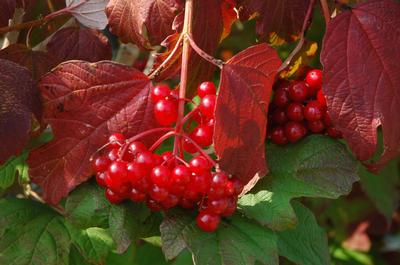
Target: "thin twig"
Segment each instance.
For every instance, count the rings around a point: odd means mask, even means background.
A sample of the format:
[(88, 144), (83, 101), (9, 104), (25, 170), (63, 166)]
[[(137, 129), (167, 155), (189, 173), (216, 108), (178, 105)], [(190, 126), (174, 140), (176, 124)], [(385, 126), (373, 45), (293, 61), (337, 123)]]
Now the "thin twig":
[(324, 16), (326, 26), (327, 25), (329, 24), (331, 18), (328, 4), (326, 0), (320, 0), (320, 3), (323, 14)]
[(208, 54), (204, 51), (196, 44), (191, 35), (192, 34), (187, 34), (187, 37), (189, 41), (191, 46), (196, 53), (204, 59), (221, 69), (224, 63), (222, 60), (217, 59), (212, 56)]
[(294, 57), (301, 49), (304, 44), (305, 40), (305, 34), (307, 29), (309, 25), (310, 20), (312, 16), (313, 6), (314, 8), (315, 2), (317, 0), (311, 0), (309, 4), (307, 12), (304, 20), (303, 23), (300, 40), (294, 49), (287, 58), (282, 64), (278, 70), (278, 72), (282, 71), (283, 70), (290, 65), (291, 61)]

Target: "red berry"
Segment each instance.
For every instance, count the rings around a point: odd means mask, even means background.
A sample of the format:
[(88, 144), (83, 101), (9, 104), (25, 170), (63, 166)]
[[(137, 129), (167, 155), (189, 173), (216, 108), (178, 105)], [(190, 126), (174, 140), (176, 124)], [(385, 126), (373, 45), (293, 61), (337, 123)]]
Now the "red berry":
[(128, 170), (127, 177), (128, 181), (134, 186), (137, 186), (140, 180), (147, 177), (147, 171), (143, 166), (136, 163), (129, 163), (127, 166), (127, 172)]
[(181, 198), (180, 202), (179, 203), (180, 206), (185, 209), (193, 209), (196, 205), (197, 204), (193, 201), (185, 198)]
[(108, 157), (104, 156), (101, 156), (97, 158), (93, 161), (93, 168), (95, 172), (103, 172), (107, 170), (111, 162), (111, 161)]
[(178, 113), (178, 107), (176, 103), (170, 100), (164, 100), (166, 99), (162, 100), (159, 100), (154, 106), (154, 114), (157, 121), (160, 125), (165, 126), (169, 126), (176, 122), (177, 117)]
[(213, 140), (213, 129), (210, 127), (206, 125), (200, 125), (196, 127), (190, 135), (190, 136), (196, 143), (202, 147), (206, 147), (212, 144)]
[(214, 112), (216, 100), (216, 96), (214, 95), (206, 95), (201, 101), (199, 107), (201, 114), (208, 118), (213, 118), (214, 116)]
[(322, 71), (317, 69), (313, 69), (307, 73), (305, 80), (309, 87), (311, 92), (310, 96), (315, 96), (316, 92), (321, 89), (322, 85), (322, 77), (323, 79)]
[(313, 133), (318, 133), (322, 132), (325, 128), (325, 126), (321, 119), (316, 121), (308, 121), (307, 124), (307, 128)]
[(184, 139), (183, 146), (184, 150), (188, 153), (193, 154), (197, 152), (198, 150), (194, 144), (187, 139)]
[(164, 161), (168, 161), (172, 159), (173, 157), (173, 153), (171, 151), (167, 151), (163, 153), (162, 152), (161, 156), (163, 160)]
[(166, 99), (167, 95), (168, 97), (170, 93), (170, 89), (167, 85), (163, 84), (161, 84), (152, 88), (151, 94), (151, 98), (154, 103), (155, 103), (160, 100)]
[(169, 194), (167, 189), (162, 187), (156, 186), (158, 185), (153, 185), (149, 193), (151, 198), (154, 200), (158, 202), (160, 202), (167, 198), (168, 194)]
[(139, 152), (137, 155), (136, 159), (136, 163), (142, 166), (147, 170), (150, 172), (150, 170), (154, 167), (155, 163), (154, 157), (152, 152), (147, 151), (143, 151), (145, 152)]
[(161, 203), (164, 209), (169, 209), (177, 205), (179, 201), (179, 197), (173, 194), (168, 194), (167, 198), (164, 199)]
[(195, 189), (194, 191), (194, 186), (191, 182), (187, 187), (183, 194), (183, 198), (184, 198), (191, 201), (196, 201), (198, 200), (200, 195), (199, 194)]
[(203, 194), (207, 193), (210, 187), (211, 182), (211, 178), (212, 176), (210, 172), (203, 172), (205, 173), (193, 175), (191, 179), (191, 182), (188, 184), (190, 188), (191, 189), (199, 193)]
[(151, 178), (152, 183), (160, 187), (168, 187), (171, 174), (170, 170), (165, 166), (161, 166), (161, 165), (153, 168), (150, 175), (150, 180)]
[(225, 210), (221, 215), (225, 217), (230, 216), (236, 211), (237, 205), (237, 197), (230, 197), (227, 199), (228, 203), (228, 204)]
[(140, 191), (140, 190), (133, 188), (132, 187), (130, 194), (130, 199), (135, 202), (140, 202), (145, 200), (146, 199), (146, 195), (145, 193)]
[(286, 123), (288, 120), (288, 118), (286, 114), (285, 109), (281, 108), (277, 108), (279, 109), (275, 109), (272, 113), (272, 122), (275, 124), (281, 125)]
[(304, 117), (309, 121), (316, 121), (321, 119), (323, 115), (323, 112), (321, 106), (318, 102), (319, 101), (310, 101), (304, 108)]
[(183, 165), (177, 165), (172, 171), (171, 178), (171, 182), (173, 186), (178, 185), (185, 185), (190, 182), (191, 172), (189, 168)]
[(122, 161), (115, 161), (111, 163), (108, 169), (108, 173), (111, 178), (127, 179), (127, 163)]
[(177, 103), (179, 98), (179, 89), (173, 89), (175, 90), (171, 90), (167, 99), (174, 102), (175, 103)]
[(142, 142), (136, 141), (130, 143), (128, 149), (131, 153), (132, 154), (135, 156), (140, 152), (147, 151), (147, 148)]
[(153, 154), (154, 162), (155, 165), (161, 165), (164, 161), (162, 157), (160, 156), (162, 155), (157, 154)]
[(335, 128), (334, 127), (330, 127), (327, 129), (327, 133), (330, 137), (335, 138), (342, 138), (342, 133)]
[(208, 161), (207, 160), (204, 156), (197, 156), (193, 158), (189, 161), (190, 169), (194, 174), (201, 174), (211, 170), (211, 168)]
[(123, 201), (123, 198), (118, 194), (114, 192), (110, 189), (106, 189), (105, 194), (105, 196), (109, 202), (113, 204), (117, 204)]
[(271, 141), (276, 144), (280, 145), (284, 145), (288, 143), (289, 141), (284, 132), (284, 128), (282, 126), (278, 126), (274, 128), (273, 128), (270, 135)]
[(319, 90), (317, 94), (317, 100), (323, 108), (326, 108), (327, 106), (326, 98), (325, 97), (322, 91), (323, 90)]
[(217, 172), (213, 174), (211, 182), (211, 187), (215, 189), (224, 188), (225, 188), (226, 185), (228, 181), (228, 175), (223, 172)]
[(224, 197), (226, 197), (226, 191), (224, 187), (218, 188), (211, 187), (208, 191), (208, 193), (207, 194), (209, 199), (218, 199)]
[(198, 227), (202, 230), (206, 232), (213, 232), (217, 229), (220, 222), (220, 216), (215, 214), (210, 213), (206, 211), (201, 211), (196, 218), (196, 220)]
[(198, 87), (197, 92), (200, 98), (202, 98), (206, 96), (207, 95), (215, 95), (216, 93), (216, 88), (214, 84), (215, 83), (209, 82), (202, 82)]
[(303, 112), (303, 108), (304, 108), (302, 104), (294, 102), (289, 104), (286, 109), (286, 114), (289, 120), (293, 121), (297, 121), (299, 122), (303, 120), (304, 119)]
[(145, 175), (145, 176), (140, 179), (139, 179), (137, 183), (136, 182), (134, 187), (143, 192), (147, 192), (151, 187), (151, 183), (150, 178), (148, 175)]
[(115, 148), (111, 150), (110, 150), (107, 155), (107, 156), (110, 161), (114, 161), (118, 159), (119, 148)]
[(282, 108), (286, 106), (289, 102), (290, 101), (288, 96), (288, 92), (284, 89), (282, 88), (278, 88), (275, 93), (274, 96), (272, 103), (277, 106)]
[(234, 194), (237, 195), (241, 194), (243, 190), (244, 186), (243, 184), (238, 178), (234, 177), (231, 180), (231, 181), (234, 185)]
[(219, 198), (221, 199), (209, 200), (207, 203), (206, 207), (209, 212), (220, 215), (221, 214), (225, 211), (228, 206), (228, 202), (227, 198)]
[(306, 100), (308, 96), (308, 89), (306, 83), (301, 81), (297, 81), (297, 82), (292, 83), (290, 87), (289, 88), (288, 94), (290, 99), (296, 102), (302, 102)]
[(98, 185), (102, 187), (106, 187), (107, 186), (105, 181), (107, 173), (108, 172), (98, 172), (96, 175), (96, 181)]
[(292, 121), (290, 122), (289, 122), (285, 125), (284, 130), (285, 135), (290, 142), (295, 142), (299, 140), (305, 136), (307, 132), (306, 128), (305, 127), (302, 123), (298, 122), (294, 122)]
[(110, 134), (109, 141), (109, 147), (110, 149), (119, 148), (124, 144), (125, 140), (125, 136), (119, 133), (115, 133), (111, 135)]
[(225, 187), (225, 195), (228, 197), (234, 195), (235, 190), (234, 183), (230, 181), (228, 181)]
[(126, 162), (118, 161), (114, 161), (110, 166), (107, 172), (108, 173), (106, 176), (105, 180), (107, 187), (115, 192), (120, 194), (124, 194), (128, 192), (130, 188), (129, 181), (127, 178), (127, 164)]
[(146, 202), (147, 207), (152, 211), (154, 212), (162, 210), (162, 206), (156, 201), (152, 199), (148, 199)]

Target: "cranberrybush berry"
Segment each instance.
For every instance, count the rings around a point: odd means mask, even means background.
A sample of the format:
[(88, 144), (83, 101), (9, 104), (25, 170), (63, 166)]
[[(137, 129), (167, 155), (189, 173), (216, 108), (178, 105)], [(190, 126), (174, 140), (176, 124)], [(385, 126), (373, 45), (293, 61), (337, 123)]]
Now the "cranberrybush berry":
[(288, 95), (289, 95), (289, 99), (296, 102), (302, 102), (306, 100), (308, 95), (308, 88), (306, 83), (301, 81), (296, 81), (298, 82), (293, 82), (289, 88)]
[(310, 101), (304, 108), (304, 117), (309, 121), (316, 121), (321, 119), (323, 115), (322, 107), (321, 106), (318, 102), (319, 101)]
[(175, 102), (170, 100), (163, 99), (158, 101), (157, 102), (154, 106), (154, 113), (156, 121), (161, 125), (165, 126), (169, 126), (176, 122), (176, 121), (178, 114), (178, 106)]
[(196, 127), (190, 135), (192, 139), (193, 140), (199, 145), (202, 147), (206, 147), (211, 145), (213, 140), (213, 128), (209, 127), (211, 126), (204, 125), (200, 125)]
[(315, 97), (316, 93), (322, 88), (322, 71), (317, 69), (312, 69), (314, 70), (310, 70), (307, 74), (305, 80), (308, 85), (309, 89), (309, 96), (311, 97)]
[(284, 128), (281, 126), (277, 126), (272, 129), (270, 135), (271, 133), (270, 137), (272, 142), (279, 145), (284, 145), (288, 143), (289, 143), (289, 141), (284, 132)]
[(286, 105), (290, 102), (288, 94), (288, 91), (287, 91), (282, 88), (278, 88), (280, 89), (277, 89), (274, 95), (273, 104), (278, 107), (286, 107)]
[(213, 232), (217, 229), (221, 219), (219, 215), (211, 213), (207, 211), (201, 211), (196, 218), (197, 226), (198, 224), (199, 228), (206, 232)]
[(124, 144), (125, 138), (122, 134), (118, 133), (113, 133), (109, 138), (109, 147), (112, 148), (118, 148)]
[(214, 112), (216, 100), (216, 96), (214, 95), (207, 95), (203, 97), (200, 103), (199, 107), (201, 114), (208, 118), (213, 118), (214, 116)]
[(274, 110), (272, 114), (272, 123), (275, 124), (281, 125), (286, 123), (288, 121), (288, 117), (287, 117), (285, 109), (282, 108), (278, 108)]
[(213, 82), (212, 82), (207, 81), (200, 84), (197, 89), (198, 96), (201, 98), (205, 97), (207, 95), (215, 95), (216, 93), (216, 88)]
[(286, 109), (286, 116), (287, 116), (289, 120), (294, 121), (300, 122), (301, 121), (304, 119), (303, 111), (303, 107), (304, 108), (302, 104), (295, 102), (293, 102), (288, 105)]
[(307, 132), (306, 127), (302, 124), (304, 123), (290, 121), (286, 124), (284, 128), (284, 133), (287, 138), (290, 142), (295, 142), (299, 140), (305, 136)]
[(160, 100), (166, 99), (170, 94), (170, 89), (167, 85), (163, 84), (160, 84), (152, 88), (151, 93), (151, 98), (154, 103), (158, 102)]

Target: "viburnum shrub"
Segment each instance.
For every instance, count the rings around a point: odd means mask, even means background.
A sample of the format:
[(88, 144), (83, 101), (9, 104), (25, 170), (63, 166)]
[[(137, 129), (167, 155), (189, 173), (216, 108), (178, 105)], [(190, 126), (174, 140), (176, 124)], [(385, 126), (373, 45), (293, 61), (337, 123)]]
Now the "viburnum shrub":
[[(387, 239), (398, 236), (400, 125), (397, 113), (400, 108), (400, 4), (394, 0), (342, 1), (290, 0), (3, 0), (0, 8), (0, 264), (32, 265), (115, 264), (216, 264), (220, 265), (293, 264), (358, 264), (388, 264), (397, 259)], [(353, 184), (359, 181), (349, 197)]]

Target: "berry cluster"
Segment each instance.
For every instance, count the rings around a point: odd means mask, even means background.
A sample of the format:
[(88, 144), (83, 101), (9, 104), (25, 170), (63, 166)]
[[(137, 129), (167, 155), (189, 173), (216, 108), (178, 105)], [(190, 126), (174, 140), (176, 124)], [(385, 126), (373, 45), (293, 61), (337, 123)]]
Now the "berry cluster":
[[(187, 120), (196, 124), (193, 130), (189, 133), (182, 144), (186, 153), (193, 154), (188, 162), (184, 160), (182, 154), (178, 155), (168, 151), (161, 154), (155, 153), (156, 143), (150, 148), (146, 147), (144, 143), (132, 138), (127, 140), (122, 134), (117, 133), (110, 135), (107, 152), (93, 160), (93, 167), (96, 173), (96, 179), (98, 184), (106, 189), (105, 195), (111, 203), (119, 203), (126, 199), (136, 202), (145, 202), (150, 209), (154, 211), (167, 210), (176, 206), (188, 209), (196, 208), (199, 212), (196, 220), (199, 227), (206, 232), (211, 232), (217, 230), (221, 217), (231, 216), (236, 209), (238, 196), (243, 191), (243, 185), (240, 180), (225, 173), (215, 167), (215, 163), (201, 148), (212, 145), (213, 122), (216, 88), (212, 82), (203, 82), (198, 89), (198, 94), (202, 102), (186, 116)], [(154, 113), (158, 122), (163, 125), (170, 125), (176, 122), (178, 104), (178, 100), (167, 85), (159, 85), (153, 89), (151, 97), (155, 104)]]
[(325, 133), (334, 138), (341, 138), (341, 133), (333, 127), (331, 120), (327, 111), (326, 101), (322, 91), (322, 71), (314, 69), (308, 72), (304, 80), (298, 80), (287, 82), (285, 81), (279, 84), (275, 91), (269, 112), (270, 113), (269, 120), (269, 136), (272, 142), (281, 145), (283, 145), (300, 140), (308, 134), (320, 134)]

